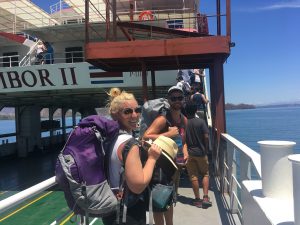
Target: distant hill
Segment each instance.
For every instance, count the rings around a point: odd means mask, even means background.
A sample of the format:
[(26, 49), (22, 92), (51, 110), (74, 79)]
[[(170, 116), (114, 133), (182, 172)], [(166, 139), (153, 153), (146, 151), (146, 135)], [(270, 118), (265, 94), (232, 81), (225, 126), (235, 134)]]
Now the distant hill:
[[(15, 112), (14, 108), (3, 108), (0, 112), (0, 120), (11, 120), (15, 119)], [(106, 108), (97, 108), (96, 110), (99, 115), (108, 115), (108, 109)], [(49, 114), (49, 109), (47, 108), (43, 108), (45, 109), (41, 110), (41, 117), (44, 118), (48, 118)], [(61, 110), (58, 110), (54, 113), (53, 118), (58, 119), (56, 118), (61, 118)], [(68, 111), (66, 114), (66, 117), (71, 117), (72, 115), (72, 111)]]
[[(283, 103), (276, 103), (260, 105), (244, 104), (243, 103), (239, 104), (226, 103), (225, 106), (225, 110), (229, 110), (246, 109), (265, 108), (284, 107), (299, 107), (300, 105), (300, 101), (293, 101), (295, 102)], [(0, 112), (0, 119), (5, 120), (10, 119), (14, 119), (15, 117), (15, 109), (13, 108), (3, 108)], [(49, 113), (47, 108), (46, 108), (41, 111), (41, 117), (46, 118), (48, 117)], [(96, 109), (99, 115), (100, 114), (107, 114), (107, 109), (103, 108), (98, 108), (100, 109)], [(54, 118), (60, 117), (61, 112), (59, 110), (54, 114)], [(69, 110), (66, 116), (68, 117), (72, 116), (71, 110), (70, 112)]]
[(10, 120), (15, 118), (15, 109), (13, 108), (3, 108), (0, 112), (0, 119), (3, 120)]
[(262, 105), (258, 105), (255, 107), (260, 108), (270, 108), (285, 107), (295, 107), (300, 106), (300, 103), (285, 103), (283, 104), (276, 104)]
[(226, 103), (225, 106), (225, 110), (230, 110), (245, 109), (255, 109), (256, 107), (255, 105), (245, 104), (238, 104)]

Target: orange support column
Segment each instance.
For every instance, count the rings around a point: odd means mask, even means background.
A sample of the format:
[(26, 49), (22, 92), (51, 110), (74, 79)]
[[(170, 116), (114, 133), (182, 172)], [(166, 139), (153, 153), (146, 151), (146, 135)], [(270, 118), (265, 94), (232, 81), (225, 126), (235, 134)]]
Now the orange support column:
[(218, 140), (220, 135), (220, 134), (226, 132), (225, 108), (224, 86), (223, 61), (220, 59), (215, 59), (215, 63), (213, 65), (210, 69), (210, 78), (211, 100), (211, 107), (212, 119), (213, 127), (217, 128)]
[[(213, 129), (211, 133), (212, 147), (212, 157), (214, 158), (225, 153), (222, 152), (218, 152), (219, 148), (218, 148), (222, 143), (220, 140), (220, 134), (226, 131), (225, 110), (224, 94), (223, 73), (223, 61), (217, 58), (209, 68), (210, 83), (211, 101), (211, 109), (212, 127)], [(224, 166), (221, 162), (219, 165), (220, 171), (222, 171)], [(223, 184), (220, 185), (223, 186)]]

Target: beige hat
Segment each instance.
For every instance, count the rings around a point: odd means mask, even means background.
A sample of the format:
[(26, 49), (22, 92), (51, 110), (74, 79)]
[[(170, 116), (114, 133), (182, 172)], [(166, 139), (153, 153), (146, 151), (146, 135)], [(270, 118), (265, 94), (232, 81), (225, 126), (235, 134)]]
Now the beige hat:
[(178, 147), (176, 143), (172, 139), (161, 135), (161, 136), (158, 137), (153, 143), (157, 145), (162, 149), (162, 153), (158, 160), (157, 159), (157, 163), (168, 176), (173, 176), (173, 175), (178, 168), (174, 160), (178, 151)]

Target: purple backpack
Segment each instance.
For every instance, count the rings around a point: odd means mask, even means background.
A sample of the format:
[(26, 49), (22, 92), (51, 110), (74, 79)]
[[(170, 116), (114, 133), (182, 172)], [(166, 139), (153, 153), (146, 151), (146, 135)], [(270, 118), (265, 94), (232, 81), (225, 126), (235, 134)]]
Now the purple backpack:
[(88, 214), (101, 217), (111, 214), (117, 210), (118, 203), (117, 199), (111, 189), (107, 180), (107, 176), (108, 166), (106, 165), (107, 159), (110, 154), (112, 142), (115, 140), (119, 133), (119, 127), (117, 122), (106, 118), (103, 116), (93, 115), (85, 118), (77, 125), (71, 133), (64, 147), (58, 157), (55, 173), (56, 177), (56, 181), (61, 189), (64, 191), (66, 201), (69, 207), (76, 214), (84, 215)]

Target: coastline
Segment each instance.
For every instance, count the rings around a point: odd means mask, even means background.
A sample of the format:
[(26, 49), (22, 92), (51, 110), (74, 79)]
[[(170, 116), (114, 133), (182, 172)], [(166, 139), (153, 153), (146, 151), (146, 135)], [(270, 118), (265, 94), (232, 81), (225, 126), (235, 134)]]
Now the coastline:
[(238, 104), (226, 103), (225, 106), (225, 110), (233, 110), (248, 109), (255, 109), (256, 107), (255, 105), (245, 104), (244, 103)]
[[(233, 105), (235, 104), (226, 103), (228, 104), (225, 104), (225, 109), (226, 111), (235, 110), (246, 110), (251, 109), (270, 108), (283, 108), (296, 107), (300, 107), (300, 104), (296, 103), (297, 104), (282, 104), (266, 105), (262, 105), (256, 106), (258, 105), (242, 104)], [(15, 118), (15, 114), (10, 112), (8, 113), (1, 113), (0, 111), (0, 120), (14, 120)], [(101, 109), (101, 108), (95, 110), (99, 113), (97, 114), (107, 114), (107, 109), (105, 108)], [(61, 117), (60, 113), (56, 113), (54, 119), (60, 119)], [(42, 113), (41, 117), (44, 118), (48, 118), (48, 116), (46, 112), (44, 115)], [(67, 113), (66, 116), (67, 117), (71, 117), (72, 115), (71, 113)], [(230, 104), (230, 108), (228, 105)]]

